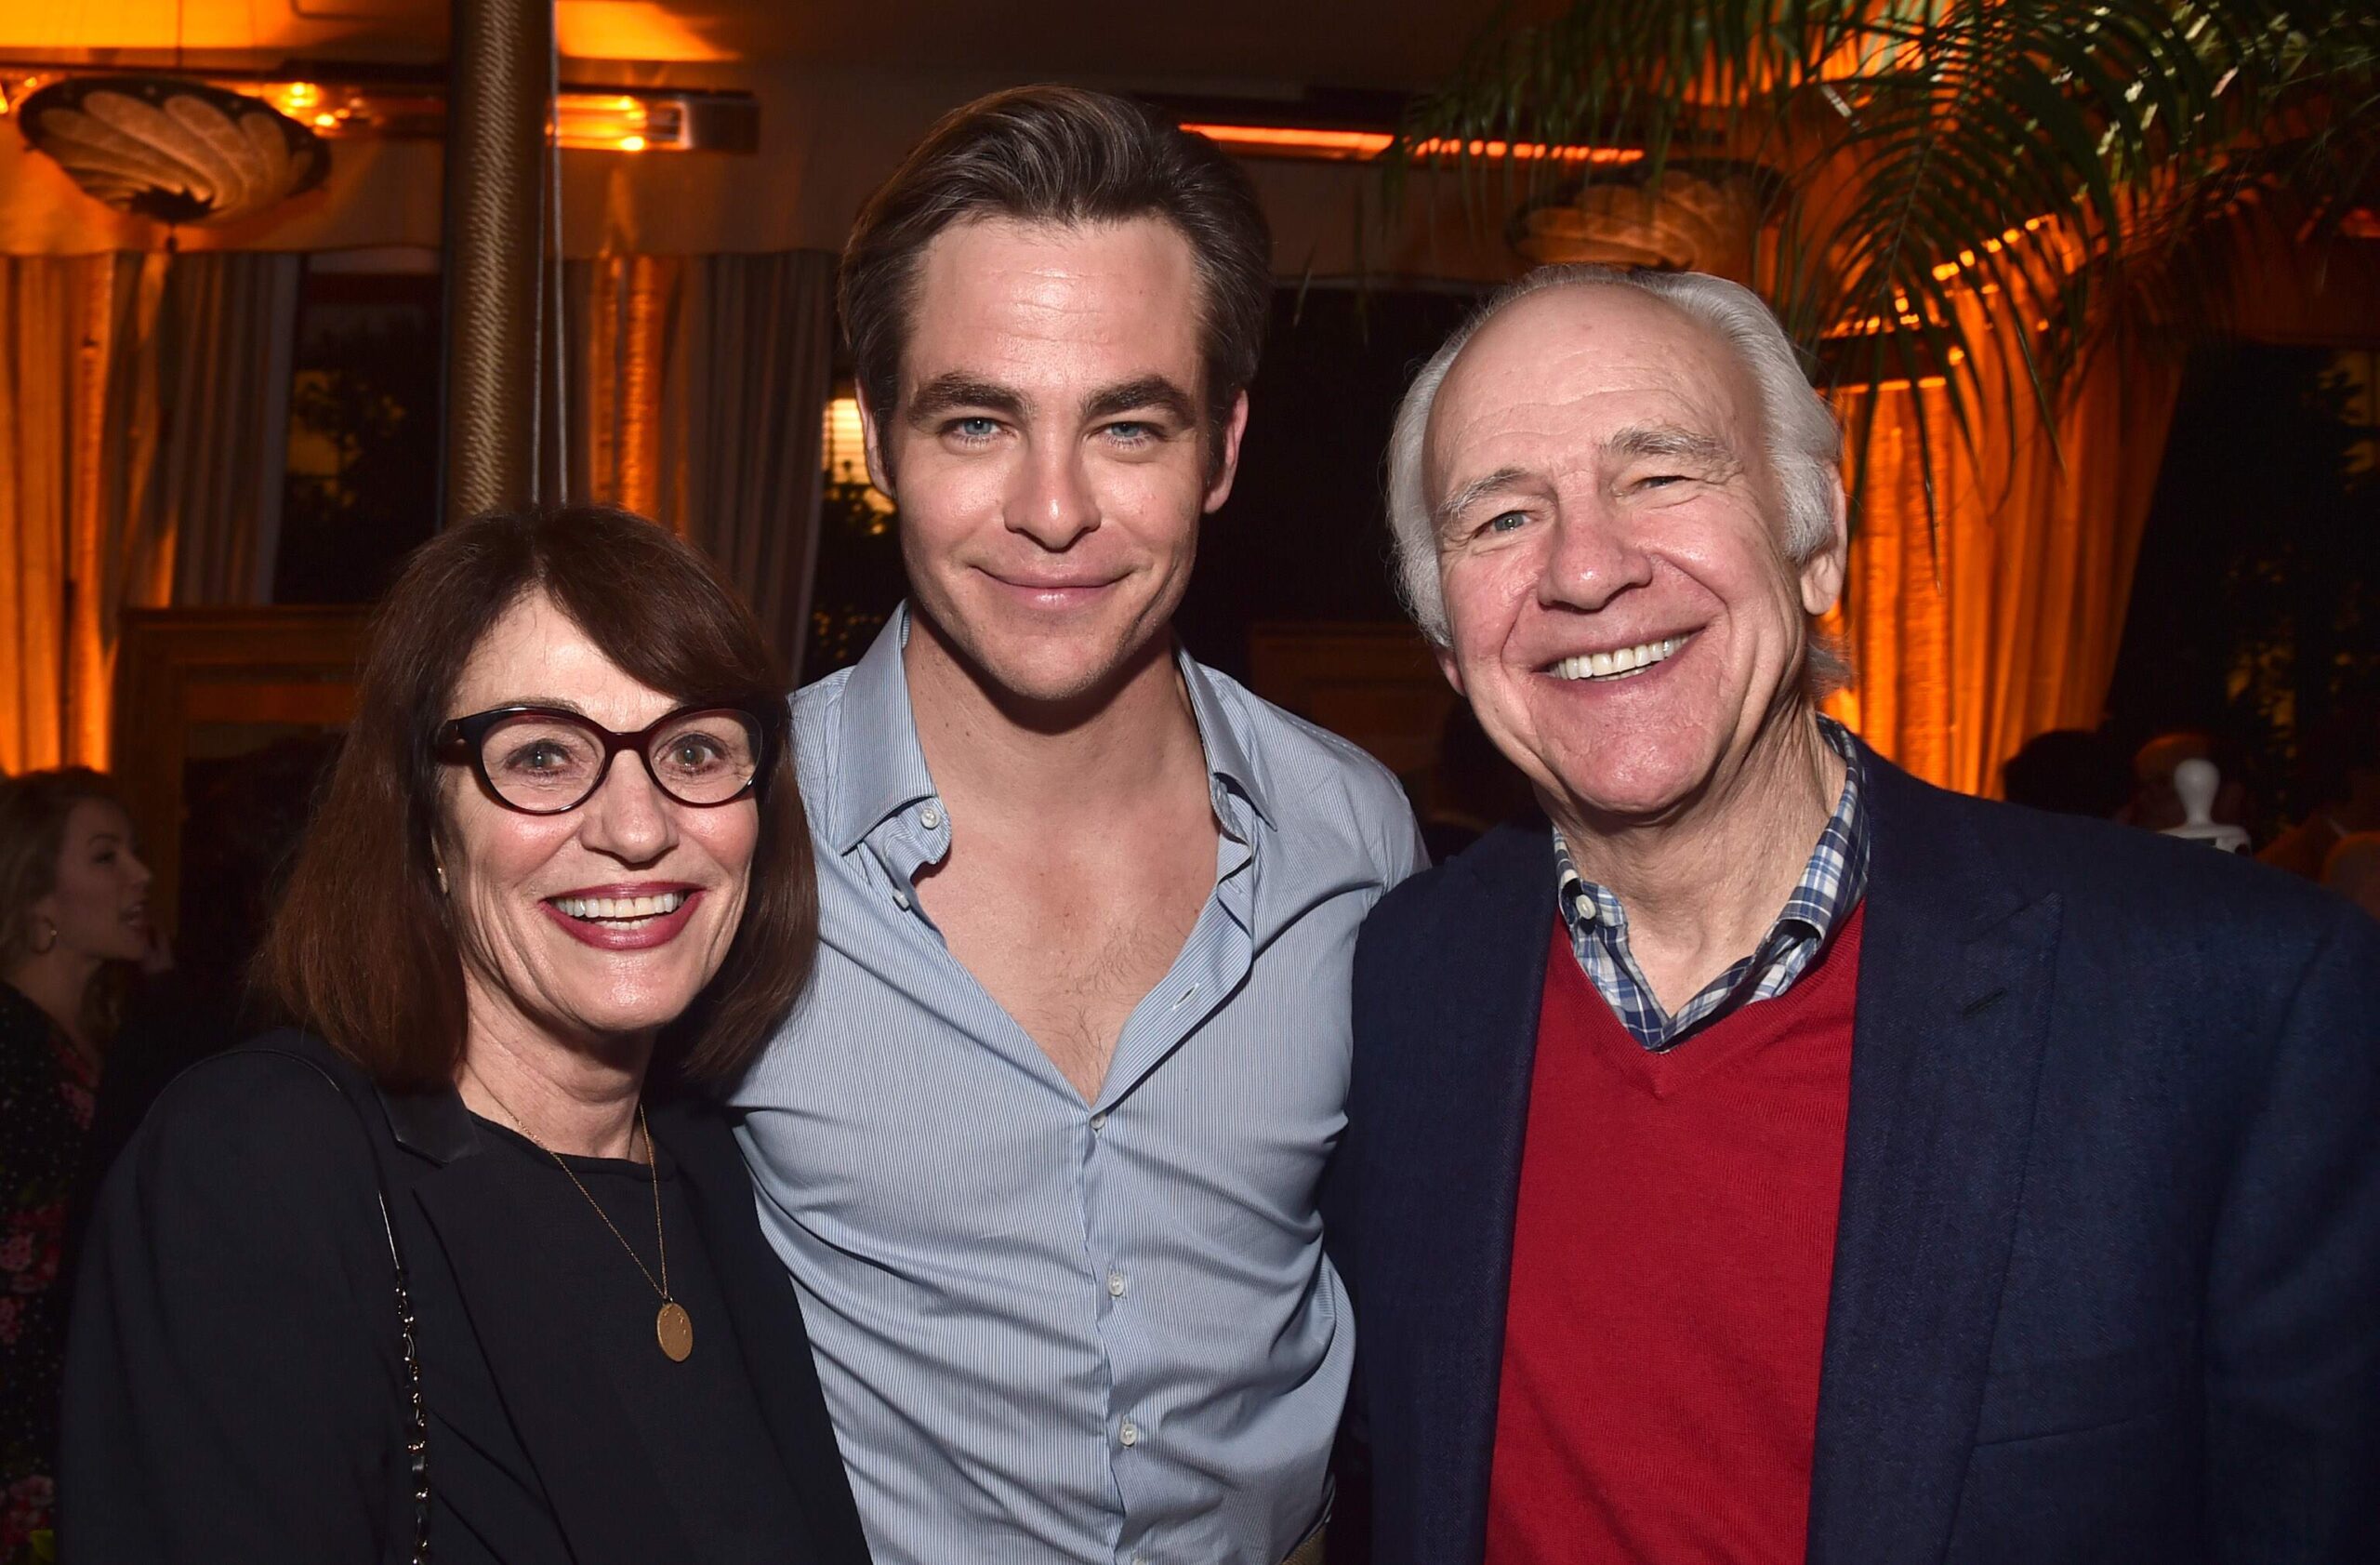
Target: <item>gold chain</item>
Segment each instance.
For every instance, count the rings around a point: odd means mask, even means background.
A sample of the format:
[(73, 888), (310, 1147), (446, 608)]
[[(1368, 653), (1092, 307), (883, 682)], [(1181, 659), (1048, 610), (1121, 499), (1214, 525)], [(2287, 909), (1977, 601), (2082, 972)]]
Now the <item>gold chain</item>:
[(668, 1290), (665, 1231), (663, 1227), (657, 1159), (641, 1099), (637, 1107), (638, 1127), (644, 1140), (654, 1191), (657, 1253), (661, 1274), (658, 1282), (615, 1225), (559, 1153), (541, 1143), (469, 1062), (464, 1066), (483, 1090), (511, 1121), (522, 1137), (549, 1156), (599, 1216), (665, 1304), (673, 1303)]

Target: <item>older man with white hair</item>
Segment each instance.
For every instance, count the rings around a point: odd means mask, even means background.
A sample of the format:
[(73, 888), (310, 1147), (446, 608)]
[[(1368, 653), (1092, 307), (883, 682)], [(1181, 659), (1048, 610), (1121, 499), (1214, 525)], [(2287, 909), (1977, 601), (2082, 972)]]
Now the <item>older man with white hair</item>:
[(1346, 1479), (1368, 1480), (1375, 1562), (2365, 1560), (2380, 1549), (2380, 927), (2277, 873), (2149, 834), (1957, 797), (1912, 780), (1817, 710), (1839, 667), (1813, 628), (1842, 592), (1847, 547), (1838, 428), (1755, 296), (1714, 277), (1567, 268), (1538, 272), (1501, 294), (1421, 371), (1399, 414), (1389, 462), (1392, 520), (1410, 607), (1489, 736), (1531, 779), (1554, 829), (1508, 829), (1387, 895), (1363, 930), (1356, 963), (1355, 1078), (1324, 1211), (1361, 1332)]

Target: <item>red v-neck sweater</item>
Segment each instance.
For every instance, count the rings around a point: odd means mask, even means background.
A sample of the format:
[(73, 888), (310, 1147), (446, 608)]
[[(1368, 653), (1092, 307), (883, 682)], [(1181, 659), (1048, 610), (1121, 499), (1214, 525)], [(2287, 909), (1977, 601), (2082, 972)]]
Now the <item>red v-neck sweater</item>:
[(1520, 1183), (1489, 1505), (1487, 1565), (1800, 1561), (1804, 1558), (1818, 1385), (1843, 1162), (1862, 912), (1856, 909), (1821, 960), (1781, 996), (1743, 1007), (1663, 1055), (1641, 1048), (1580, 971), (1556, 919), (1543, 994)]

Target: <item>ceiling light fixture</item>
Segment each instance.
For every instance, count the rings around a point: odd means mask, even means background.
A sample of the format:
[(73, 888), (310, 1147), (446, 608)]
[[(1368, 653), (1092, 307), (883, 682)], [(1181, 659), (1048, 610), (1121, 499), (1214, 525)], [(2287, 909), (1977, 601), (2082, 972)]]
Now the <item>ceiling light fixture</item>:
[[(569, 151), (752, 153), (758, 149), (759, 109), (750, 94), (682, 88), (638, 88), (565, 83), (554, 104), (558, 144)], [(436, 139), (444, 133), (446, 105), (443, 86), (432, 78), (370, 72), (330, 66), (318, 78), (214, 75), (203, 85), (265, 104), (326, 140), (363, 139)], [(49, 66), (25, 76), (0, 75), (0, 116), (32, 102), (30, 96), (49, 85), (91, 79), (68, 67)]]
[(31, 145), (54, 160), (85, 192), (112, 207), (174, 225), (218, 222), (252, 215), (321, 184), (329, 170), (330, 151), (311, 129), (265, 101), (206, 83), (170, 76), (72, 76), (41, 87), (14, 105), (22, 133)]

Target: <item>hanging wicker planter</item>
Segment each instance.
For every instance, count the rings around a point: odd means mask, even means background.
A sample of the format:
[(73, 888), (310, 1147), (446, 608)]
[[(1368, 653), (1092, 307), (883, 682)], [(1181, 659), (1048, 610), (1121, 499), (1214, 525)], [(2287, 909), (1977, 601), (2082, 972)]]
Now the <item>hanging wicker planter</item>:
[(1624, 267), (1701, 271), (1743, 280), (1752, 265), (1755, 234), (1777, 188), (1774, 175), (1755, 165), (1719, 160), (1673, 159), (1656, 179), (1639, 167), (1612, 171), (1560, 188), (1521, 208), (1511, 223), (1507, 237), (1515, 249), (1533, 263), (1586, 262)]
[(23, 100), (19, 117), (28, 142), (58, 163), (84, 192), (112, 207), (176, 225), (219, 222), (256, 214), (321, 183), (329, 170), (329, 148), (312, 131), (258, 99), (186, 78), (128, 75), (71, 78), (46, 86)]

